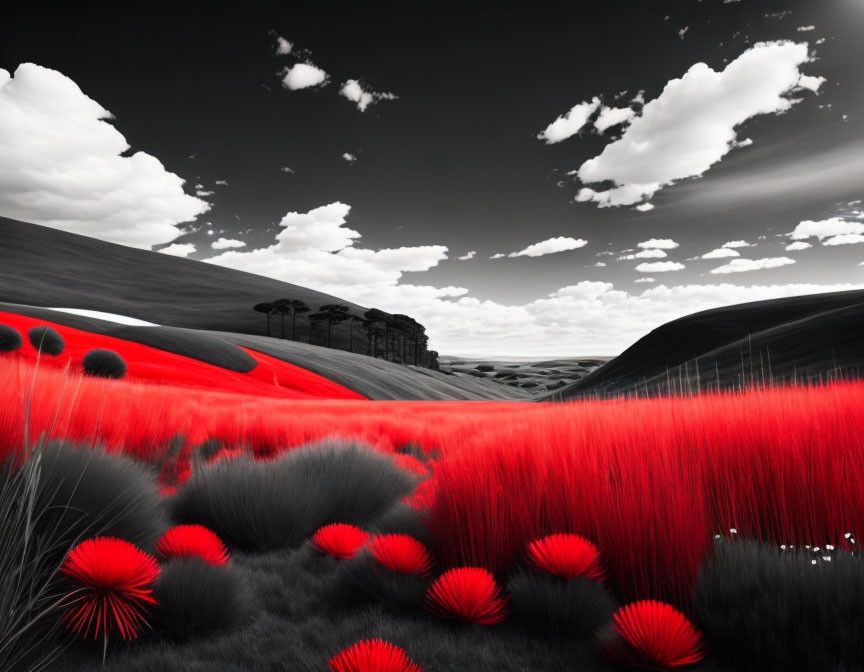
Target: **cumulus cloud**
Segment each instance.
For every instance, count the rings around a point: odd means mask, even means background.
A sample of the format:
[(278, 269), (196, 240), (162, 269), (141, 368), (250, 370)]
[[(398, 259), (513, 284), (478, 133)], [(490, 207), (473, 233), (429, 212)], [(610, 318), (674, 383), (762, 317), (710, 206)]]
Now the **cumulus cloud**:
[(740, 257), (740, 254), (737, 250), (724, 247), (715, 249), (701, 256), (702, 259), (714, 259), (732, 257)]
[(733, 249), (742, 248), (751, 246), (749, 243), (743, 240), (732, 240), (734, 241), (729, 241), (725, 243), (721, 246), (722, 248)]
[(456, 258), (459, 260), (469, 260), (473, 259), (476, 255), (476, 251), (472, 250), (467, 253), (466, 254)]
[(642, 273), (650, 273), (673, 272), (685, 269), (685, 265), (678, 262), (666, 261), (664, 262), (652, 262), (642, 263), (636, 266), (635, 270)]
[(339, 94), (356, 104), (357, 107), (362, 113), (371, 105), (381, 100), (394, 100), (398, 98), (395, 94), (384, 92), (377, 92), (365, 87), (359, 80), (350, 79), (345, 82), (340, 90)]
[(655, 248), (642, 249), (637, 253), (618, 257), (618, 260), (627, 260), (651, 258), (666, 258), (667, 254), (664, 250)]
[(573, 106), (566, 114), (560, 116), (537, 135), (537, 138), (543, 140), (548, 144), (558, 143), (578, 133), (587, 123), (590, 117), (600, 105), (600, 99), (596, 97), (590, 102), (583, 102)]
[(652, 203), (648, 202), (649, 203), (643, 203), (635, 207), (636, 210), (642, 212), (646, 212), (651, 210), (655, 207)]
[(184, 180), (165, 169), (158, 159), (141, 151), (124, 157), (130, 147), (123, 135), (109, 122), (113, 116), (98, 103), (90, 98), (70, 79), (59, 72), (26, 62), (17, 68), (13, 78), (7, 70), (0, 70), (0, 215), (126, 245), (148, 249), (153, 246), (170, 242), (183, 232), (179, 224), (193, 220), (211, 207), (207, 202), (184, 192)]
[(826, 246), (833, 246), (851, 244), (858, 244), (864, 242), (864, 234), (858, 233), (847, 233), (845, 234), (841, 234), (824, 240), (822, 244)]
[(652, 283), (656, 282), (656, 279), (652, 277), (646, 277), (642, 278), (638, 278), (633, 282), (641, 284), (646, 283)]
[(228, 239), (220, 237), (211, 244), (211, 248), (219, 250), (246, 247), (246, 242), (234, 239)]
[(597, 118), (594, 123), (595, 128), (602, 133), (609, 128), (630, 122), (636, 116), (636, 112), (629, 107), (619, 108), (612, 108), (603, 106)]
[(709, 273), (716, 274), (726, 274), (769, 269), (775, 268), (796, 263), (795, 260), (785, 257), (777, 257), (775, 258), (749, 259), (733, 259), (728, 264), (712, 269)]
[(276, 55), (287, 55), (291, 53), (293, 49), (293, 44), (282, 36), (276, 35)]
[(810, 248), (813, 246), (810, 243), (802, 241), (796, 241), (784, 247), (786, 251), (798, 251)]
[(675, 249), (679, 247), (679, 244), (675, 241), (671, 239), (657, 239), (654, 238), (638, 243), (637, 247), (644, 249)]
[(286, 68), (283, 72), (282, 85), (290, 90), (299, 90), (313, 87), (326, 85), (329, 81), (329, 75), (322, 69), (310, 63), (298, 63), (290, 68)]
[(619, 139), (607, 145), (599, 155), (584, 162), (577, 172), (582, 184), (612, 182), (614, 187), (600, 191), (584, 186), (576, 197), (578, 201), (594, 201), (601, 207), (632, 205), (649, 198), (660, 189), (685, 179), (699, 177), (728, 153), (736, 141), (736, 127), (754, 116), (786, 112), (798, 100), (788, 95), (802, 89), (800, 67), (809, 60), (807, 43), (772, 42), (756, 44), (718, 72), (703, 63), (694, 64), (682, 78), (669, 81), (659, 96), (645, 105), (641, 115), (633, 120)]
[(507, 256), (512, 257), (537, 257), (577, 249), (586, 246), (588, 241), (581, 239), (575, 239), (571, 237), (555, 237), (531, 245), (520, 251), (511, 253)]
[(353, 154), (347, 152), (342, 154), (342, 159), (349, 163), (353, 163), (357, 161), (357, 157)]
[(507, 255), (503, 253), (495, 253), (488, 258), (493, 259), (498, 259), (506, 257)]
[(799, 26), (797, 29), (798, 32), (810, 32), (816, 29), (814, 25), (806, 25), (804, 26)]
[(816, 237), (821, 241), (825, 239), (843, 235), (854, 234), (864, 234), (864, 224), (847, 220), (839, 217), (834, 217), (824, 220), (816, 221), (806, 220), (799, 223), (789, 235), (794, 240), (805, 240), (809, 238)]
[(158, 252), (164, 254), (172, 256), (185, 257), (196, 252), (196, 246), (193, 244), (188, 244), (174, 243), (158, 250)]

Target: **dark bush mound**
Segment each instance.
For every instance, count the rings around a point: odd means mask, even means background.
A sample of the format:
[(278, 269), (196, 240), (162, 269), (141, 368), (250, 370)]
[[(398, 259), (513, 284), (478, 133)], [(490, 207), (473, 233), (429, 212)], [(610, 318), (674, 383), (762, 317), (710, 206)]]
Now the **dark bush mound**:
[(696, 622), (704, 631), (715, 654), (733, 664), (755, 670), (834, 670), (844, 666), (858, 669), (864, 662), (864, 565), (859, 557), (843, 552), (830, 553), (831, 561), (823, 560), (826, 551), (786, 550), (753, 542), (717, 542), (713, 556), (701, 569), (694, 596), (694, 613)]
[(46, 326), (32, 327), (28, 332), (29, 339), (33, 347), (45, 354), (55, 356), (60, 355), (65, 348), (65, 343), (62, 337), (57, 331), (50, 327)]
[(11, 352), (20, 348), (23, 344), (23, 340), (21, 334), (15, 329), (7, 325), (0, 324), (0, 353), (5, 352)]
[(362, 444), (340, 441), (329, 441), (294, 449), (273, 461), (255, 462), (245, 458), (218, 461), (196, 471), (171, 501), (172, 513), (178, 523), (199, 523), (211, 529), (231, 547), (261, 551), (298, 545), (320, 527), (328, 523), (337, 522), (365, 526), (380, 516), (411, 491), (416, 481), (414, 477), (396, 466), (390, 458)]
[(113, 351), (104, 349), (95, 349), (88, 352), (83, 359), (83, 368), (85, 373), (92, 376), (98, 377), (119, 379), (126, 375), (127, 367), (125, 362), (120, 355)]
[(38, 486), (38, 510), (43, 512), (39, 522), (40, 529), (59, 529), (70, 542), (76, 537), (101, 535), (118, 537), (127, 540), (148, 552), (165, 528), (164, 507), (153, 476), (145, 466), (123, 456), (107, 454), (100, 449), (89, 449), (52, 443), (41, 450), (38, 456), (40, 467)]
[(398, 503), (375, 520), (369, 527), (369, 531), (375, 534), (406, 534), (416, 539), (425, 545), (429, 550), (433, 548), (431, 536), (424, 524), (420, 513), (412, 507), (403, 503)]
[(511, 605), (515, 615), (529, 625), (550, 634), (579, 639), (587, 639), (608, 624), (617, 606), (616, 602), (603, 585), (598, 581), (580, 577), (568, 579), (539, 574), (526, 570), (519, 570), (511, 576), (508, 586), (512, 596)]
[(363, 601), (371, 599), (393, 608), (408, 610), (415, 610), (423, 607), (427, 589), (430, 582), (428, 578), (420, 575), (394, 572), (376, 563), (368, 551), (363, 551), (356, 557), (344, 563), (341, 568), (340, 588), (334, 596), (340, 601), (345, 600)]
[(176, 638), (185, 640), (233, 630), (250, 622), (253, 615), (253, 608), (248, 589), (235, 568), (229, 565), (216, 566), (208, 564), (197, 558), (173, 560), (163, 565), (161, 575), (154, 587), (154, 596), (158, 604), (155, 615), (156, 627)]

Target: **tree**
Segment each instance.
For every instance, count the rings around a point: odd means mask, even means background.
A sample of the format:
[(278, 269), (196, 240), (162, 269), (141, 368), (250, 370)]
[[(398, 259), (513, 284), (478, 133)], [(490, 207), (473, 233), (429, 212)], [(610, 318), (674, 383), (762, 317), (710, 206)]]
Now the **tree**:
[(267, 333), (268, 337), (271, 336), (270, 319), (271, 316), (274, 312), (274, 303), (265, 302), (254, 305), (253, 309), (257, 312), (266, 314), (267, 328)]
[(354, 353), (354, 330), (355, 324), (359, 324), (361, 328), (368, 327), (368, 321), (364, 318), (353, 315), (351, 315), (349, 319), (350, 321), (349, 328), (349, 348), (350, 352)]
[(370, 309), (364, 313), (369, 341), (369, 356), (378, 357), (379, 349), (379, 340), (381, 336), (385, 336), (385, 349), (384, 358), (388, 360), (387, 343), (388, 330), (386, 325), (389, 315), (378, 309)]
[(327, 347), (331, 347), (331, 333), (333, 324), (338, 324), (351, 318), (348, 306), (337, 304), (328, 304), (320, 307), (319, 312), (310, 316), (310, 319), (317, 322), (327, 322)]
[(292, 320), (292, 340), (296, 340), (296, 316), (299, 314), (307, 313), (311, 310), (303, 301), (295, 299), (291, 301), (292, 311), (291, 310)]
[(292, 313), (291, 300), (287, 299), (279, 299), (273, 302), (273, 305), (275, 313), (280, 315), (280, 338), (284, 339), (285, 335), (284, 330), (284, 317)]

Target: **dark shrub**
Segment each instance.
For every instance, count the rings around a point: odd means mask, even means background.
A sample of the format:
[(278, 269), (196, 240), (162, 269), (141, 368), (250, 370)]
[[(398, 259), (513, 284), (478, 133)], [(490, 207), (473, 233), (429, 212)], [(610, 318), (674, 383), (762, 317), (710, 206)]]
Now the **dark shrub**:
[(361, 601), (372, 599), (393, 608), (404, 609), (421, 609), (424, 604), (425, 595), (429, 585), (429, 579), (421, 575), (393, 572), (374, 561), (369, 551), (363, 551), (355, 558), (345, 563), (341, 576), (342, 588), (337, 594), (337, 598)]
[(323, 525), (334, 522), (365, 526), (381, 515), (411, 491), (416, 480), (408, 473), (396, 467), (389, 457), (361, 444), (336, 441), (328, 441), (295, 449), (272, 461), (256, 462), (246, 458), (218, 461), (197, 470), (170, 503), (176, 522), (201, 524), (211, 529), (231, 547), (260, 551), (297, 545)]
[(0, 352), (11, 352), (17, 350), (22, 346), (23, 342), (21, 335), (17, 330), (7, 325), (0, 324)]
[(127, 367), (125, 362), (120, 355), (113, 351), (102, 349), (95, 349), (88, 352), (83, 359), (83, 368), (85, 373), (94, 377), (113, 378), (118, 379), (124, 377), (127, 371)]
[(832, 553), (830, 562), (823, 559), (824, 550), (786, 550), (753, 542), (717, 542), (713, 558), (707, 561), (700, 572), (694, 598), (695, 621), (703, 629), (714, 652), (731, 663), (755, 670), (836, 670), (838, 665), (856, 668), (864, 662), (864, 565), (859, 557), (843, 552)]
[(124, 456), (107, 454), (100, 449), (89, 449), (51, 443), (41, 451), (41, 470), (38, 488), (38, 508), (44, 512), (40, 521), (40, 528), (57, 527), (63, 530), (70, 544), (75, 537), (102, 535), (124, 539), (149, 552), (155, 541), (165, 529), (164, 510), (153, 476), (146, 467)]
[(65, 343), (62, 337), (57, 331), (50, 327), (46, 326), (32, 327), (28, 332), (29, 339), (33, 347), (45, 354), (55, 356), (60, 355), (65, 348)]
[(432, 549), (431, 537), (422, 520), (420, 513), (412, 507), (402, 503), (398, 503), (373, 522), (368, 529), (375, 534), (406, 534), (413, 537), (422, 543), (428, 548)]
[(174, 559), (163, 565), (161, 575), (155, 585), (154, 594), (158, 604), (156, 611), (156, 627), (177, 638), (184, 640), (232, 630), (247, 624), (252, 619), (253, 609), (248, 589), (235, 568), (229, 565), (213, 566), (197, 558)]
[(508, 587), (511, 593), (511, 604), (514, 614), (530, 626), (551, 634), (578, 639), (587, 639), (608, 624), (617, 606), (616, 602), (600, 582), (582, 577), (564, 579), (549, 575), (543, 575), (526, 570), (519, 570), (509, 578)]

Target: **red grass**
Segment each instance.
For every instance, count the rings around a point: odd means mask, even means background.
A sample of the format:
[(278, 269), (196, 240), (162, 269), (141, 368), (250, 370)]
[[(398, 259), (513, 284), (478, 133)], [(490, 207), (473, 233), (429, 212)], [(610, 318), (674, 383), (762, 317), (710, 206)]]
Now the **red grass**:
[(216, 534), (204, 526), (195, 524), (189, 524), (176, 526), (166, 531), (157, 541), (154, 548), (158, 556), (166, 560), (178, 558), (196, 557), (211, 565), (224, 565), (229, 561), (230, 557), (223, 543)]
[(423, 544), (407, 534), (386, 534), (372, 537), (369, 543), (369, 549), (374, 559), (380, 564), (393, 572), (426, 575), (431, 568), (433, 563), (432, 558), (428, 550)]
[(584, 577), (601, 581), (605, 575), (600, 560), (600, 551), (594, 544), (578, 535), (572, 534), (552, 534), (531, 542), (528, 546), (526, 555), (530, 564), (539, 571), (563, 578), (570, 579), (577, 577)]
[(311, 540), (314, 547), (321, 552), (339, 558), (345, 559), (354, 557), (358, 550), (364, 546), (369, 537), (368, 533), (355, 526), (342, 523), (334, 523), (325, 526), (316, 531)]
[(235, 448), (231, 449), (227, 448), (222, 448), (211, 457), (207, 462), (209, 464), (215, 463), (224, 460), (231, 460), (243, 457), (247, 454), (243, 449)]
[(485, 569), (473, 567), (462, 567), (448, 570), (434, 581), (427, 591), (427, 609), (440, 616), (483, 625), (490, 625), (503, 621), (507, 614), (507, 600), (491, 574)]
[(408, 657), (404, 650), (388, 642), (378, 639), (360, 641), (341, 651), (329, 661), (329, 672), (422, 672), (422, 668)]
[(683, 614), (670, 605), (655, 601), (641, 601), (624, 606), (614, 614), (611, 629), (603, 638), (605, 652), (616, 664), (633, 669), (662, 670), (674, 670), (698, 663), (705, 655), (701, 634)]
[(82, 542), (69, 552), (60, 570), (76, 587), (68, 596), (69, 606), (64, 617), (67, 627), (80, 636), (107, 640), (116, 630), (123, 639), (136, 639), (140, 629), (147, 624), (145, 618), (149, 606), (156, 603), (152, 595), (152, 586), (160, 572), (156, 559), (126, 541), (108, 537), (99, 537)]

